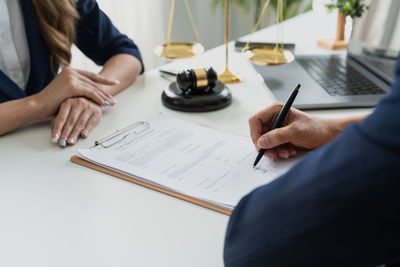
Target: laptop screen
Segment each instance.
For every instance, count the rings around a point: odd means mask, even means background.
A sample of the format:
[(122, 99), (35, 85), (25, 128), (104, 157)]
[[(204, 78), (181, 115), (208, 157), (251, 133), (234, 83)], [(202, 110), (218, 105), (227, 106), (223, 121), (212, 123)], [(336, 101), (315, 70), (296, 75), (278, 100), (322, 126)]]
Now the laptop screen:
[(395, 77), (394, 71), (396, 59), (399, 54), (400, 44), (400, 0), (364, 0), (363, 3), (367, 5), (368, 9), (364, 12), (361, 18), (354, 18), (352, 34), (348, 49), (349, 55), (382, 78), (389, 82), (393, 82)]

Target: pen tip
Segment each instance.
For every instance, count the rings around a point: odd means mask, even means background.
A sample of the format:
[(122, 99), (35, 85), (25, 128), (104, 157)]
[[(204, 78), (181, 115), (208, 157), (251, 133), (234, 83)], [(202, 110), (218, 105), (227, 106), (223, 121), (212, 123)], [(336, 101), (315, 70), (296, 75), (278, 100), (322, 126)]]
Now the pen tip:
[(301, 86), (301, 84), (297, 84), (296, 89), (297, 90), (299, 90)]

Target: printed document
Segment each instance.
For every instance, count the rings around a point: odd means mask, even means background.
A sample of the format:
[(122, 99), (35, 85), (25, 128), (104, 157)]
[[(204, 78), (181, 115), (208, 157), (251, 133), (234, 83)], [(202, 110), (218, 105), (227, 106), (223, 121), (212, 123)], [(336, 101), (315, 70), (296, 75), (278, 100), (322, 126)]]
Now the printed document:
[(272, 162), (267, 158), (263, 158), (257, 168), (252, 167), (257, 154), (250, 138), (229, 133), (197, 125), (170, 117), (166, 115), (159, 115), (149, 122), (140, 124), (128, 132), (115, 137), (103, 144), (87, 150), (80, 150), (78, 156), (88, 161), (147, 182), (229, 209), (233, 209), (241, 198), (256, 188), (272, 181), (290, 169), (300, 157)]

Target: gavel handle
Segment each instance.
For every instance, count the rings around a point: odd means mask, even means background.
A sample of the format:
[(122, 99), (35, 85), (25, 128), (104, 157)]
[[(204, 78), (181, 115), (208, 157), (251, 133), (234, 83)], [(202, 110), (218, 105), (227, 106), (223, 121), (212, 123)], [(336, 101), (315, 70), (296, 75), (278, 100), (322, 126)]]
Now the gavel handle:
[(172, 77), (176, 77), (177, 75), (178, 74), (171, 71), (168, 71), (160, 69), (159, 68), (159, 72), (165, 75), (172, 76)]

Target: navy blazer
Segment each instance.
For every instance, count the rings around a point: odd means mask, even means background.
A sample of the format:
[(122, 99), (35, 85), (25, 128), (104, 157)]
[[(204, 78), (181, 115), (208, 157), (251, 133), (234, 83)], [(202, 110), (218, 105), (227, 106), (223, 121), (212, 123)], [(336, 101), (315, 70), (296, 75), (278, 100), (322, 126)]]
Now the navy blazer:
[(377, 266), (383, 264), (400, 264), (400, 57), (397, 63), (397, 79), (388, 95), (381, 101), (374, 112), (360, 124), (352, 124), (339, 136), (334, 141), (311, 153), (284, 175), (271, 183), (256, 189), (241, 200), (231, 216), (226, 235), (224, 257), (226, 266), (255, 266)]
[[(126, 36), (120, 33), (113, 25), (109, 18), (100, 10), (96, 0), (79, 0), (77, 4), (77, 9), (80, 15), (80, 18), (77, 24), (77, 39), (75, 43), (80, 50), (97, 64), (102, 65), (111, 57), (118, 54), (130, 54), (142, 61), (141, 55), (136, 45)], [(38, 28), (33, 8), (29, 0), (20, 0), (22, 8), (23, 15), (30, 55), (31, 67), (31, 71), (26, 90), (25, 92), (9, 78), (4, 73), (0, 71), (0, 103), (25, 97), (39, 92), (53, 80), (55, 76), (50, 67), (50, 59), (49, 50)], [(142, 73), (144, 68), (142, 63)]]

